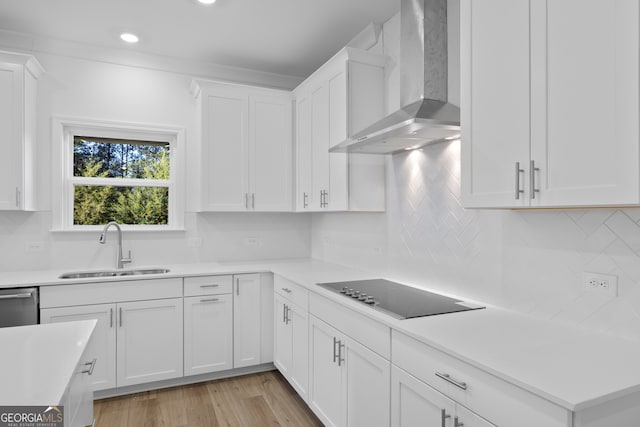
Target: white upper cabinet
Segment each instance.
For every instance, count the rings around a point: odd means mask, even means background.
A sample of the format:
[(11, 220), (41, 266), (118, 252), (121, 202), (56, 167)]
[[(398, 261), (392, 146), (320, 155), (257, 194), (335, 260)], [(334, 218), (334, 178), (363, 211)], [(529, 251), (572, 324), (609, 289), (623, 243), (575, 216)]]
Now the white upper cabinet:
[(194, 80), (192, 90), (198, 101), (202, 154), (201, 168), (203, 181), (201, 211), (293, 211), (293, 132), (292, 115), (293, 100), (291, 92), (247, 86)]
[(33, 56), (0, 51), (0, 142), (3, 149), (3, 153), (0, 159), (0, 210), (35, 210), (35, 190), (34, 186), (35, 172), (36, 114), (36, 82), (43, 72), (42, 67)]
[(637, 205), (640, 201), (639, 127), (640, 101), (638, 82), (639, 64), (639, 6), (637, 1), (567, 0), (562, 2), (517, 0), (487, 0), (480, 2), (461, 0), (462, 178), (463, 204), (467, 207), (539, 207)]
[(385, 96), (384, 67), (387, 57), (352, 48), (344, 48), (294, 90), (296, 102), (296, 148), (297, 162), (296, 211), (384, 210), (384, 156), (352, 155), (341, 153), (329, 153), (329, 149), (385, 115)]

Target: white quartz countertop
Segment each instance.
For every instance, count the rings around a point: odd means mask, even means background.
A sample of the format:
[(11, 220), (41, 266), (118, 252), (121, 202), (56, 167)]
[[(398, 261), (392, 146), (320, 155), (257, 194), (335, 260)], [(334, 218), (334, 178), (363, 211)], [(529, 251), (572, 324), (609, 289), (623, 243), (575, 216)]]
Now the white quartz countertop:
[[(403, 333), (570, 410), (577, 411), (623, 396), (640, 391), (640, 343), (591, 331), (557, 322), (543, 320), (487, 304), (486, 309), (404, 320), (397, 320), (367, 306), (317, 286), (317, 283), (381, 277), (372, 273), (322, 261), (301, 259), (297, 260), (273, 260), (257, 262), (191, 264), (162, 267), (172, 270), (168, 274), (148, 276), (128, 276), (125, 280), (156, 279), (160, 277), (182, 277), (212, 274), (226, 274), (260, 272), (274, 272), (317, 293), (391, 327), (395, 333)], [(0, 273), (0, 287), (69, 284), (118, 280), (110, 278), (65, 280), (57, 278), (61, 271), (41, 271), (43, 272)], [(384, 277), (390, 280), (402, 281), (392, 277)], [(455, 295), (463, 299), (465, 295)]]
[(0, 356), (0, 377), (2, 381), (0, 388), (0, 405), (60, 405), (66, 389), (75, 372), (76, 367), (93, 332), (96, 320), (82, 320), (84, 321), (0, 328), (0, 342), (3, 350)]

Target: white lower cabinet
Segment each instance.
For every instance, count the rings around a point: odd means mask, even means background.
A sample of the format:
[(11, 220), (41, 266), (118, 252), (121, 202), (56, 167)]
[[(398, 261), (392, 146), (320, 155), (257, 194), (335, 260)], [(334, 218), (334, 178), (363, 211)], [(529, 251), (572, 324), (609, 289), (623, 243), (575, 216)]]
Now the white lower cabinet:
[(310, 341), (309, 365), (310, 371), (309, 406), (326, 426), (389, 426), (389, 401), (390, 362), (342, 333), (328, 324), (312, 315), (310, 319), (309, 337)]
[(87, 359), (97, 359), (92, 380), (95, 391), (181, 377), (183, 373), (183, 320), (182, 279), (164, 279), (93, 283), (42, 287), (40, 292), (41, 300), (41, 323), (46, 323), (90, 319), (97, 319), (92, 341), (86, 351)]
[(274, 364), (302, 398), (306, 401), (308, 392), (308, 315), (307, 310), (300, 307), (280, 295), (276, 292), (274, 298), (274, 315), (275, 319), (274, 330)]
[(260, 364), (262, 359), (262, 330), (261, 326), (262, 320), (262, 303), (260, 274), (243, 274), (234, 276), (234, 294), (233, 298), (234, 302), (234, 319), (233, 323), (234, 327), (234, 360), (233, 367), (237, 368)]
[(496, 426), (458, 404), (433, 388), (392, 364), (391, 379), (391, 427), (433, 426), (452, 427), (496, 427)]
[(194, 375), (225, 370), (233, 368), (233, 300), (231, 292), (232, 276), (213, 276), (184, 278), (184, 375)]
[(91, 379), (95, 371), (97, 364), (97, 360), (89, 358), (91, 353), (87, 351), (90, 347), (93, 338), (92, 338), (75, 368), (74, 373), (70, 380), (59, 405), (64, 407), (64, 427), (91, 426), (95, 425), (93, 415), (93, 391)]
[[(452, 424), (443, 424), (447, 427), (456, 427), (455, 416), (466, 426), (485, 426), (552, 427), (572, 427), (572, 415), (570, 411), (486, 372), (401, 333), (392, 331), (392, 364), (399, 368), (394, 374), (392, 398), (393, 402), (393, 420), (397, 423), (403, 416), (412, 417), (420, 407), (430, 407), (430, 413), (437, 415), (433, 425), (440, 425), (439, 411), (445, 410), (447, 414), (451, 414)], [(448, 401), (453, 402), (453, 412), (451, 406), (444, 405)], [(427, 387), (417, 387), (420, 382)], [(416, 388), (422, 390), (423, 394), (416, 392)], [(403, 371), (411, 376), (400, 375)], [(441, 395), (448, 400), (440, 400)], [(411, 425), (402, 423), (394, 425)], [(417, 384), (412, 378), (419, 380)]]
[(97, 304), (95, 305), (49, 308), (41, 310), (41, 323), (52, 323), (96, 319), (97, 321), (92, 338), (85, 352), (88, 357), (98, 359), (90, 379), (93, 391), (97, 391), (116, 387), (116, 330), (114, 322), (116, 304)]
[(118, 304), (117, 363), (117, 385), (120, 387), (181, 377), (183, 373), (183, 359), (182, 346), (174, 344), (182, 342), (183, 338), (183, 312), (182, 297), (172, 299), (129, 302)]

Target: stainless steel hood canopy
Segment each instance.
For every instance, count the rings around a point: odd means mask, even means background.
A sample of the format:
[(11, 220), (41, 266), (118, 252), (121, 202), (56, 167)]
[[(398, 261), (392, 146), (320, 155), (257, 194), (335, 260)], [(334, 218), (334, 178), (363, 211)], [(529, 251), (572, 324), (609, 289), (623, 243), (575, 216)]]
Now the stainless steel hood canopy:
[(345, 152), (387, 154), (417, 148), (429, 144), (458, 138), (460, 133), (460, 111), (458, 106), (448, 103), (447, 96), (447, 0), (401, 0), (400, 21), (400, 97), (402, 108), (354, 135), (349, 139), (331, 148), (331, 152)]

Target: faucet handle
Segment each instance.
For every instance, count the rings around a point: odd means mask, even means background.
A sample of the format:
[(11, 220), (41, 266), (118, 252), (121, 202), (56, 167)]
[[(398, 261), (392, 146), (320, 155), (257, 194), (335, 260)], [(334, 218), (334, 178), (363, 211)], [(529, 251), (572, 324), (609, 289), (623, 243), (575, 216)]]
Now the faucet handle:
[(121, 260), (121, 263), (125, 264), (132, 263), (131, 249), (130, 251), (129, 249), (128, 253), (128, 257), (124, 258), (124, 256)]

